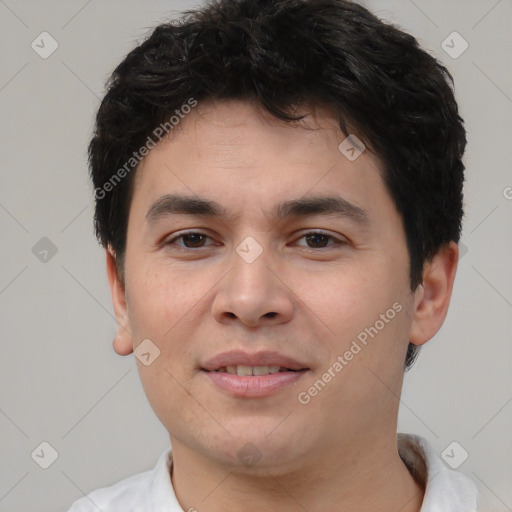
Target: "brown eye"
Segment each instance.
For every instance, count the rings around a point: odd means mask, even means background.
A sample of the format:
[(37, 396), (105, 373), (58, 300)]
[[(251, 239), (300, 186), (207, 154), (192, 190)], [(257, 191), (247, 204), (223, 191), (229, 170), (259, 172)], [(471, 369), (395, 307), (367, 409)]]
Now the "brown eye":
[(332, 235), (326, 233), (313, 231), (305, 234), (298, 240), (303, 241), (304, 239), (305, 243), (301, 243), (297, 242), (298, 245), (312, 249), (320, 249), (329, 248), (332, 246), (336, 246), (343, 245), (346, 243), (344, 240), (337, 238)]
[[(198, 232), (188, 232), (177, 236), (165, 242), (165, 245), (171, 246), (174, 245), (179, 246), (177, 247), (188, 249), (201, 248), (208, 245), (213, 245), (211, 244), (205, 244), (206, 240), (210, 238), (205, 234)], [(178, 240), (182, 240), (182, 243), (177, 243)]]
[(199, 233), (194, 233), (190, 234), (184, 235), (180, 238), (182, 238), (185, 246), (190, 248), (191, 247), (201, 247), (203, 244), (206, 238), (205, 236)]
[(305, 236), (306, 239), (309, 246), (309, 247), (316, 248), (322, 248), (327, 246), (328, 244), (329, 238), (333, 238), (328, 235), (327, 235), (320, 233), (313, 233)]

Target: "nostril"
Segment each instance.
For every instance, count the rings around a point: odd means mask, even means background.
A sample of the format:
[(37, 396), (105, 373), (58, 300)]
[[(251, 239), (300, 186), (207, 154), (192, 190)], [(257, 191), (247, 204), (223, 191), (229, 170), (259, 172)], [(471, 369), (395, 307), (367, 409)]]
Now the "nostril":
[(270, 313), (266, 313), (264, 316), (273, 318), (274, 317), (278, 314), (275, 312), (268, 312)]

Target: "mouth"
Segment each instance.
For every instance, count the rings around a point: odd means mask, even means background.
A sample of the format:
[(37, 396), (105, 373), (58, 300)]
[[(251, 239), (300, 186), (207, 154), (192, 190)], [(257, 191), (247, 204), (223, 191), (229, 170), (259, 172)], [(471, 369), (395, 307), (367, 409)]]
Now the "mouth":
[(207, 361), (200, 367), (201, 373), (208, 378), (209, 382), (213, 384), (215, 389), (235, 398), (253, 398), (269, 396), (295, 383), (311, 369), (293, 358), (271, 351), (261, 352), (252, 354), (240, 351), (233, 351), (220, 354)]
[(212, 372), (219, 372), (228, 373), (232, 375), (248, 376), (252, 375), (255, 376), (272, 374), (284, 371), (297, 371), (307, 369), (307, 365), (295, 358), (275, 351), (261, 351), (252, 353), (241, 350), (233, 350), (221, 353), (207, 360), (201, 365), (201, 369)]
[[(218, 368), (210, 371), (221, 373), (226, 373), (231, 375), (246, 376), (248, 377), (253, 376), (264, 376), (272, 374), (287, 372), (300, 372), (307, 369), (306, 368), (300, 369), (293, 369), (284, 367), (277, 365), (254, 366), (242, 365), (231, 365)], [(206, 372), (211, 370), (202, 369)]]

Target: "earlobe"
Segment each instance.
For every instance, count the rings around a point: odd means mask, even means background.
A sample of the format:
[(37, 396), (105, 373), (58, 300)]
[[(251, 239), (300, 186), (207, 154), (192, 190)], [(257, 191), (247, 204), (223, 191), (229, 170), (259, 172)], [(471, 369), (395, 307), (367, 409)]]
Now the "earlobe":
[(430, 262), (425, 263), (422, 284), (414, 291), (414, 308), (409, 339), (413, 345), (422, 345), (432, 338), (440, 329), (446, 317), (451, 297), (458, 261), (458, 245), (452, 241), (442, 247)]
[(116, 266), (115, 254), (110, 245), (106, 251), (106, 265), (107, 273), (117, 325), (117, 332), (113, 342), (113, 349), (119, 355), (130, 355), (133, 351), (133, 341), (126, 303), (125, 292), (125, 287), (119, 278)]
[(131, 354), (133, 351), (133, 345), (131, 335), (127, 332), (123, 334), (123, 328), (119, 326), (115, 337), (113, 341), (113, 348), (115, 352), (119, 355), (124, 356)]

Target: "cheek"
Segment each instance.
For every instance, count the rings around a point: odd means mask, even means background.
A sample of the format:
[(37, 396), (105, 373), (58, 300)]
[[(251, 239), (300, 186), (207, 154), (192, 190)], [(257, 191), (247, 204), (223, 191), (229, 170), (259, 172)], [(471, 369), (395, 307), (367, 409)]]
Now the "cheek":
[(400, 301), (404, 294), (404, 288), (389, 275), (389, 270), (380, 264), (372, 263), (369, 258), (351, 266), (340, 266), (327, 272), (303, 275), (297, 282), (302, 283), (293, 290), (303, 301), (330, 329), (332, 334), (345, 338), (353, 336), (360, 330), (376, 321), (381, 313), (385, 313), (392, 306), (395, 301)]
[(388, 365), (388, 369), (392, 370), (390, 362), (396, 360), (396, 368), (400, 367), (403, 352), (408, 345), (408, 327), (410, 323), (410, 315), (407, 310), (410, 299), (408, 283), (408, 269), (401, 255), (395, 254), (395, 258), (367, 253), (367, 257), (360, 259), (360, 263), (345, 267), (341, 266), (327, 275), (309, 276), (302, 284), (302, 292), (298, 291), (297, 295), (303, 294), (305, 304), (321, 320), (320, 324), (328, 327), (327, 336), (319, 337), (319, 341), (327, 348), (330, 354), (329, 359), (331, 363), (351, 350), (353, 354), (348, 353), (346, 359), (351, 358), (344, 374), (351, 374), (364, 367), (379, 368), (383, 365)]
[(134, 272), (133, 266), (129, 274), (131, 278), (127, 285), (128, 308), (135, 348), (142, 340), (149, 339), (158, 347), (159, 354), (148, 367), (136, 358), (140, 380), (152, 409), (164, 425), (183, 422), (183, 418), (178, 422), (174, 419), (186, 412), (187, 420), (199, 422), (201, 412), (190, 406), (190, 396), (185, 392), (186, 383), (190, 376), (190, 368), (184, 362), (188, 363), (192, 360), (190, 343), (198, 326), (197, 317), (201, 310), (201, 299), (208, 288), (204, 279), (191, 280), (189, 272), (173, 272), (159, 268), (156, 272), (154, 264), (151, 271), (145, 270)]
[(152, 270), (144, 269), (140, 272), (131, 274), (132, 278), (128, 288), (127, 282), (127, 293), (131, 299), (128, 306), (131, 323), (134, 336), (145, 337), (163, 342), (173, 336), (173, 332), (179, 331), (187, 324), (186, 319), (195, 315), (207, 288), (203, 275), (203, 279), (194, 279), (190, 277), (192, 273), (185, 270), (175, 271), (159, 267), (155, 270), (156, 265), (152, 265)]

